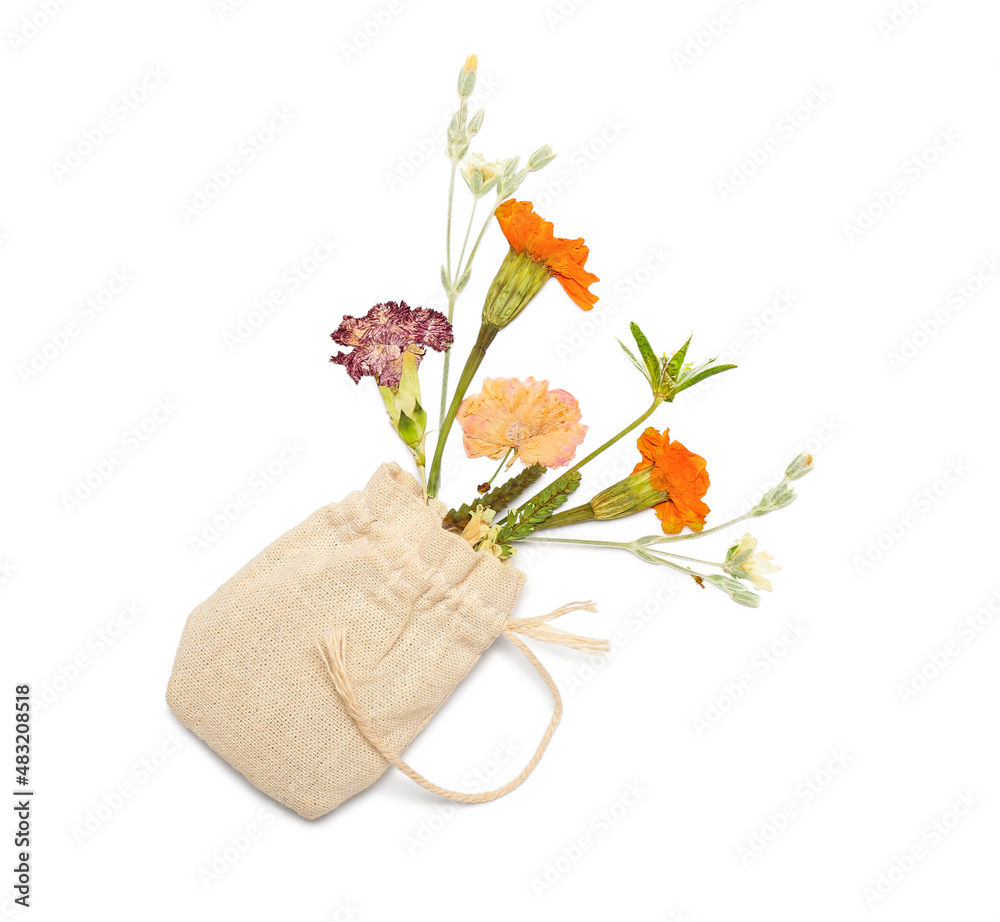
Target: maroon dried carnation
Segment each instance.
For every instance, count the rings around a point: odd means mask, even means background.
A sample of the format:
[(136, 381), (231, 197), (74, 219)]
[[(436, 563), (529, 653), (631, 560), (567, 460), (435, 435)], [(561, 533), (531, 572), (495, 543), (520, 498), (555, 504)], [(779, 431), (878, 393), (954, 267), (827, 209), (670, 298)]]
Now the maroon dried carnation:
[(363, 318), (346, 316), (331, 338), (340, 345), (354, 347), (352, 352), (341, 352), (331, 357), (330, 361), (344, 366), (356, 384), (362, 376), (371, 375), (382, 386), (399, 387), (403, 354), (408, 351), (416, 355), (419, 364), (427, 346), (437, 351), (445, 351), (453, 341), (452, 326), (444, 315), (432, 309), (411, 308), (404, 302), (397, 303), (392, 301), (374, 305)]

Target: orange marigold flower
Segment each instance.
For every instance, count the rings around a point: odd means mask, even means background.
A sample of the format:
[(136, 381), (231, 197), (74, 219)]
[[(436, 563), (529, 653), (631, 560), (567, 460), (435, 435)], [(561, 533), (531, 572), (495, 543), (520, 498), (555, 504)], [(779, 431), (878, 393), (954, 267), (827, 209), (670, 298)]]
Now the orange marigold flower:
[(654, 507), (662, 523), (662, 530), (668, 534), (676, 534), (686, 526), (697, 532), (701, 531), (710, 508), (702, 501), (710, 483), (704, 458), (691, 452), (680, 443), (669, 439), (669, 429), (660, 432), (652, 427), (646, 429), (636, 443), (643, 458), (632, 473), (650, 469), (650, 484), (655, 489), (666, 491), (670, 497)]
[(531, 377), (525, 379), (485, 378), (482, 392), (466, 398), (459, 408), (457, 418), (463, 430), (463, 440), (467, 456), (500, 459), (513, 449), (514, 455), (526, 465), (538, 463), (550, 468), (564, 466), (573, 458), (576, 448), (583, 440), (588, 427), (580, 424), (581, 414), (576, 399), (563, 389), (549, 390), (548, 381), (538, 381)]
[(575, 303), (585, 310), (590, 310), (599, 298), (589, 291), (589, 285), (599, 281), (598, 277), (584, 268), (589, 255), (589, 249), (582, 238), (568, 239), (553, 237), (553, 224), (534, 213), (532, 202), (511, 200), (502, 203), (495, 212), (503, 232), (513, 250), (545, 265), (551, 275), (555, 276)]

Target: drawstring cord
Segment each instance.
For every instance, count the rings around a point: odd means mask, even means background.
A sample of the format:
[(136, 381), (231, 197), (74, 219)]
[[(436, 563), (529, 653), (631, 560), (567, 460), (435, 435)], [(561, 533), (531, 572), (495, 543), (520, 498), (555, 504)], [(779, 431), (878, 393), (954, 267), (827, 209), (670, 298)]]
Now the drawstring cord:
[(317, 645), (334, 688), (361, 734), (386, 761), (429, 792), (463, 803), (479, 803), (491, 801), (510, 793), (522, 784), (536, 768), (561, 720), (563, 709), (560, 693), (552, 677), (519, 635), (589, 653), (602, 654), (608, 652), (608, 641), (589, 638), (567, 632), (547, 623), (573, 611), (597, 611), (592, 601), (569, 603), (546, 615), (529, 618), (508, 619), (503, 634), (530, 662), (548, 686), (554, 701), (553, 715), (530, 761), (514, 779), (494, 790), (473, 794), (443, 788), (431, 782), (413, 768), (378, 738), (367, 715), (357, 701), (346, 665), (346, 629), (339, 627), (324, 635), (321, 642)]

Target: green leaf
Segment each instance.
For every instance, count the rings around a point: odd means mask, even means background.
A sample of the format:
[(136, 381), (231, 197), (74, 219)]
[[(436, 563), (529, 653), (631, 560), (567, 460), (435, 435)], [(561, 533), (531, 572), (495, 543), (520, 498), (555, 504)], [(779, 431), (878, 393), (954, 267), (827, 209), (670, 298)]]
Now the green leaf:
[(397, 430), (401, 438), (409, 447), (416, 447), (419, 443), (421, 435), (414, 420), (409, 417), (406, 413), (401, 410)]
[(682, 391), (712, 376), (737, 367), (735, 364), (726, 364), (709, 368), (694, 374), (682, 381), (680, 385), (673, 390), (671, 398)]
[(384, 401), (387, 411), (395, 428), (399, 410), (396, 393), (390, 388), (379, 384), (379, 390)]
[(412, 417), (416, 424), (421, 434), (426, 430), (427, 414), (426, 412), (419, 402), (415, 402)]
[(554, 513), (560, 506), (566, 502), (569, 496), (580, 484), (581, 476), (578, 471), (563, 476), (541, 491), (508, 516), (496, 539), (496, 543), (505, 544), (528, 537), (537, 527)]
[(442, 284), (446, 291), (450, 290), (450, 280), (445, 266), (443, 264), (441, 267), (441, 278)]
[(677, 380), (678, 375), (683, 365), (692, 337), (689, 337), (680, 349), (676, 351), (667, 364), (666, 369), (666, 375), (669, 380), (673, 381)]
[(736, 602), (747, 607), (756, 608), (760, 605), (760, 597), (746, 588), (743, 584), (729, 577), (720, 575), (711, 575), (706, 578), (712, 583), (730, 596)]
[(625, 344), (619, 340), (617, 341), (630, 360), (633, 364), (649, 382), (649, 376), (646, 367), (642, 364)]
[(499, 513), (545, 474), (546, 467), (536, 463), (526, 467), (503, 484), (494, 488), (482, 497), (476, 499), (470, 504), (464, 504), (457, 509), (449, 510), (442, 523), (443, 527), (455, 531), (463, 531), (476, 507), (481, 505), (486, 509), (492, 509)]
[(648, 340), (634, 320), (630, 325), (631, 331), (648, 372), (648, 377), (654, 388), (659, 388), (661, 371), (660, 363)]

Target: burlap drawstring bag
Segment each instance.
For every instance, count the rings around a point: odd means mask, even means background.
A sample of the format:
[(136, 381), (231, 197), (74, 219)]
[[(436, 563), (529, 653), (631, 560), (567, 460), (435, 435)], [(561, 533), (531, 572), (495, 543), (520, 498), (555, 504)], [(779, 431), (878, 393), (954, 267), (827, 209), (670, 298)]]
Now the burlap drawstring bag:
[[(446, 507), (434, 499), (427, 506), (415, 479), (394, 463), (381, 466), (364, 489), (317, 511), (269, 546), (191, 613), (182, 636), (167, 691), (167, 701), (179, 720), (263, 792), (308, 819), (320, 817), (374, 782), (392, 764), (432, 792), (464, 802), (492, 800), (519, 786), (536, 767), (563, 712), (557, 687), (518, 634), (593, 652), (605, 651), (607, 643), (569, 634), (546, 623), (569, 611), (594, 608), (590, 603), (573, 603), (545, 616), (515, 620), (510, 617), (526, 577), (513, 565), (472, 549), (461, 537), (440, 527)], [(483, 653), (502, 633), (517, 646), (547, 682), (555, 701), (554, 715), (532, 759), (516, 779), (493, 791), (469, 795), (434, 786), (398, 755), (416, 737)]]

